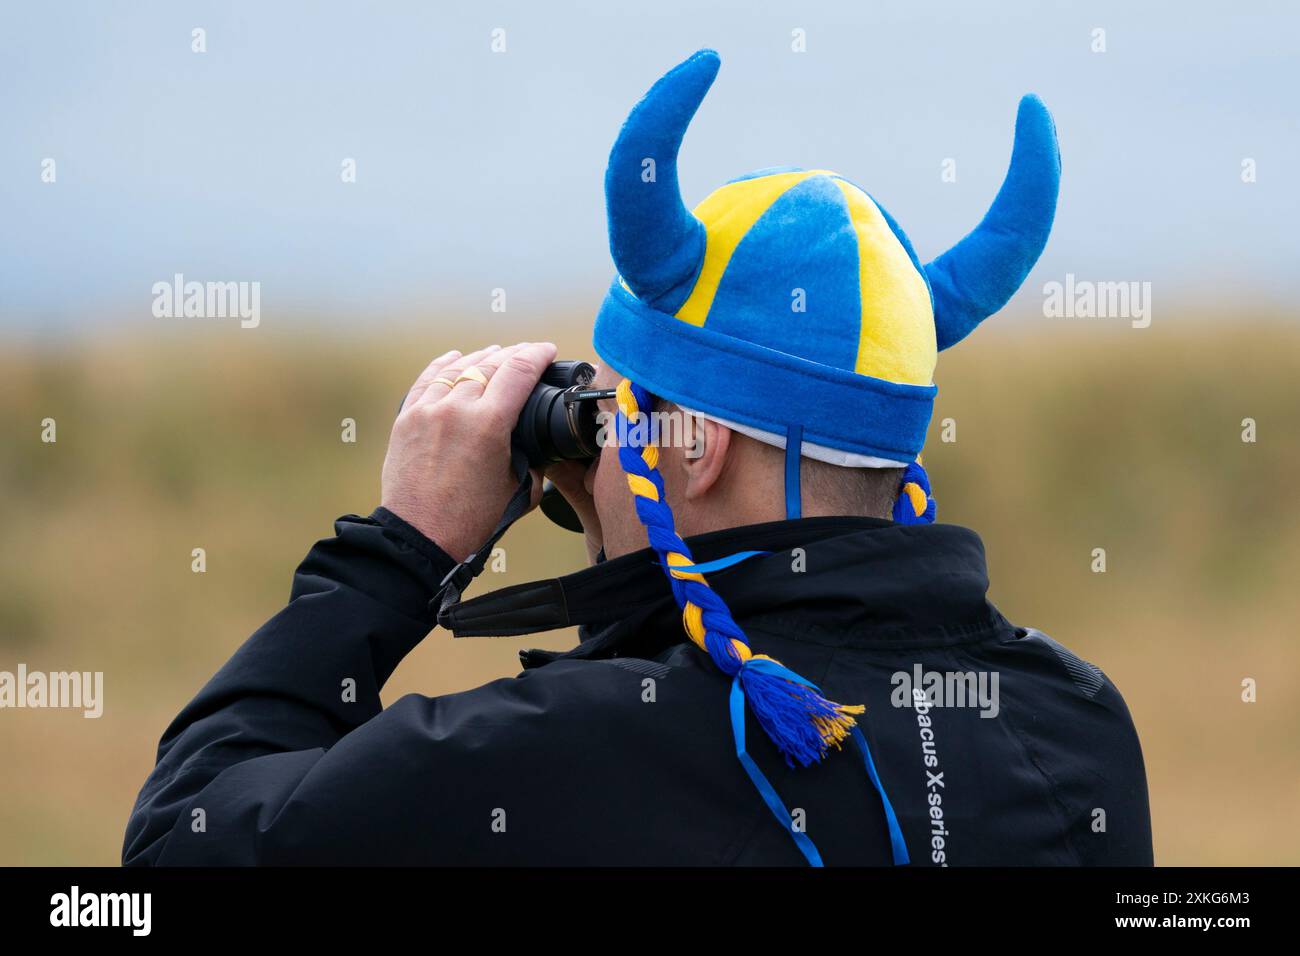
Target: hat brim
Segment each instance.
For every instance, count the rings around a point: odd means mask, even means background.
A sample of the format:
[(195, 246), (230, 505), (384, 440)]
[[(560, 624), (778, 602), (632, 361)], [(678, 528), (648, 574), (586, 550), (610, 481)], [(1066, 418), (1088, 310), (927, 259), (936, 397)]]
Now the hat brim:
[(922, 450), (938, 388), (891, 382), (828, 366), (696, 326), (645, 305), (615, 280), (597, 315), (593, 337), (595, 351), (606, 365), (659, 397), (699, 411), (767, 431), (784, 433), (794, 424), (802, 427), (804, 441), (869, 456), (911, 461)]

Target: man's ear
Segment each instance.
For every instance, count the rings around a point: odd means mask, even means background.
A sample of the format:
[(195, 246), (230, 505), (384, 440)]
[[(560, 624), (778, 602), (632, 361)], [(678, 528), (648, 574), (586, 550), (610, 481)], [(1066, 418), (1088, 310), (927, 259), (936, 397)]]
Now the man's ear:
[(716, 487), (722, 476), (732, 451), (732, 431), (711, 420), (688, 414), (685, 426), (686, 442), (681, 459), (681, 466), (686, 479), (685, 494), (687, 500), (696, 500), (706, 495)]

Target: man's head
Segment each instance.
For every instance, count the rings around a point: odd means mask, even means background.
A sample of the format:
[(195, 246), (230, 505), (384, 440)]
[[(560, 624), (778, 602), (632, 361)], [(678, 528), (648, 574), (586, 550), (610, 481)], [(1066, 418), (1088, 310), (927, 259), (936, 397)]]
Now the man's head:
[[(954, 248), (923, 267), (903, 230), (867, 192), (833, 171), (771, 167), (739, 177), (713, 192), (692, 211), (683, 204), (676, 162), (685, 131), (719, 71), (718, 54), (702, 49), (662, 77), (630, 113), (611, 151), (605, 182), (611, 252), (619, 272), (598, 314), (592, 342), (603, 364), (600, 385), (628, 379), (645, 397), (689, 414), (685, 426), (701, 438), (696, 458), (671, 445), (660, 452), (661, 469), (647, 480), (662, 487), (679, 531), (686, 534), (758, 520), (822, 513), (882, 514), (900, 479), (910, 509), (893, 510), (899, 520), (933, 520), (934, 507), (918, 460), (937, 392), (932, 379), (938, 352), (955, 344), (1005, 303), (1022, 283), (1047, 242), (1055, 209), (1060, 169), (1053, 119), (1036, 96), (1020, 101), (1011, 165), (1002, 188), (981, 224)], [(607, 448), (590, 484), (601, 490), (607, 554), (644, 542), (625, 520), (632, 508), (615, 503), (616, 462), (639, 470), (637, 462)], [(807, 473), (802, 495), (784, 478)]]

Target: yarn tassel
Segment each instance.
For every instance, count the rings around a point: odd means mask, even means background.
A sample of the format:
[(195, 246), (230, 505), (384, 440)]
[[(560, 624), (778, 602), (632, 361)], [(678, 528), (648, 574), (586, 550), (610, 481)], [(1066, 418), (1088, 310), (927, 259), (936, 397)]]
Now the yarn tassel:
[(791, 767), (797, 764), (806, 767), (821, 760), (832, 747), (839, 750), (856, 725), (855, 715), (864, 713), (863, 705), (844, 705), (827, 700), (817, 688), (770, 658), (755, 655), (740, 668), (739, 676), (750, 710)]

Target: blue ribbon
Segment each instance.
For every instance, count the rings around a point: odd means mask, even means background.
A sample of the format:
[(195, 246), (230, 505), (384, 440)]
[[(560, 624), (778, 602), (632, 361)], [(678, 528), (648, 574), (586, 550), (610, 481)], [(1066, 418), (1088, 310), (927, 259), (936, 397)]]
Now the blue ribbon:
[(891, 846), (891, 853), (894, 865), (907, 865), (910, 860), (901, 828), (894, 810), (876, 770), (865, 736), (860, 727), (855, 726), (851, 733), (863, 756), (868, 775), (881, 800), (887, 823)]
[(768, 555), (770, 551), (756, 550), (749, 550), (735, 553), (713, 561), (687, 565), (671, 565), (673, 571), (684, 571), (704, 573), (709, 573), (730, 567), (752, 557)]
[[(770, 782), (746, 751), (745, 710), (745, 695), (738, 672), (733, 681), (730, 696), (730, 713), (737, 755), (743, 767), (766, 804), (783, 829), (790, 833), (797, 847), (813, 867), (824, 867), (821, 856), (810, 837), (804, 832), (796, 830), (788, 810)], [(851, 734), (863, 756), (867, 773), (882, 802), (889, 834), (893, 865), (904, 865), (911, 862), (897, 817), (876, 770), (866, 739), (860, 728), (855, 726)], [(802, 684), (820, 693), (820, 689), (811, 682), (774, 661), (762, 659), (751, 659), (743, 665)]]
[(801, 501), (800, 472), (802, 441), (802, 425), (790, 425), (787, 430), (784, 465), (784, 478), (786, 513), (787, 520), (797, 519), (801, 517)]
[(745, 696), (738, 673), (733, 679), (730, 701), (730, 708), (737, 755), (742, 765), (761, 796), (782, 827), (790, 833), (796, 845), (812, 867), (823, 867), (823, 862), (815, 846), (806, 833), (796, 830), (788, 810), (764, 774), (747, 752), (745, 744)]

